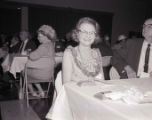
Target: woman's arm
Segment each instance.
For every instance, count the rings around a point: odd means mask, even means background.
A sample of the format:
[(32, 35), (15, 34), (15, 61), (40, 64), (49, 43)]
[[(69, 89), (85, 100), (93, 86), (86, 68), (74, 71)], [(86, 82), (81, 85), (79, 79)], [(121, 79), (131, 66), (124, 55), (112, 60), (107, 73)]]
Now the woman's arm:
[(51, 56), (51, 52), (52, 51), (53, 53), (53, 48), (52, 49), (51, 51), (49, 49), (51, 48), (49, 47), (54, 47), (49, 45), (51, 44), (41, 44), (37, 49), (30, 53), (29, 58), (29, 59), (33, 60), (37, 60), (44, 56), (48, 56), (48, 51)]
[(63, 75), (62, 73), (63, 84), (67, 82), (71, 81), (72, 71), (73, 71), (72, 62), (72, 56), (71, 49), (67, 49), (64, 51), (63, 60), (62, 67), (62, 71)]

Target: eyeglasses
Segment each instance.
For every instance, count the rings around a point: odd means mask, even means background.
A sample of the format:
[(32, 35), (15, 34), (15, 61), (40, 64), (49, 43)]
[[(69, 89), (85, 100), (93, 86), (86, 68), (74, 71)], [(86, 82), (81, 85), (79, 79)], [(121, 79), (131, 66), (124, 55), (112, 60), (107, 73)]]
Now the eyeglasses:
[(146, 24), (148, 25), (144, 24), (143, 27), (144, 28), (151, 28), (152, 30), (152, 24)]
[(92, 31), (86, 31), (78, 30), (81, 34), (86, 35), (96, 35), (96, 32)]

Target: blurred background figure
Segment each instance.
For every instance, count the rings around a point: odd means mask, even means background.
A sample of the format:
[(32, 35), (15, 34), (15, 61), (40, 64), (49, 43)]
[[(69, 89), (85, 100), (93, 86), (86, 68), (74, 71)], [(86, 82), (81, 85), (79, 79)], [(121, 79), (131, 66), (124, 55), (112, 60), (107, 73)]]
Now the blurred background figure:
[(120, 42), (124, 42), (127, 38), (127, 36), (123, 34), (118, 36), (118, 42), (117, 40), (118, 44)]
[(76, 31), (74, 29), (72, 30), (66, 34), (66, 41), (67, 39), (66, 43), (66, 47), (70, 46), (74, 47), (78, 45), (78, 42), (74, 41), (74, 40), (76, 36)]
[(5, 60), (8, 59), (8, 48), (6, 47), (0, 47), (0, 83), (10, 84), (9, 83), (9, 79), (11, 79), (11, 77), (9, 76), (7, 71), (8, 69), (9, 64), (6, 63), (5, 65)]
[(19, 45), (18, 52), (18, 53), (22, 55), (26, 55), (27, 50), (28, 51), (32, 51), (36, 49), (37, 48), (36, 43), (33, 43), (35, 42), (31, 40), (31, 37), (29, 32), (25, 30), (24, 30), (20, 32), (19, 35), (21, 42)]
[(110, 37), (107, 33), (106, 35), (104, 35), (103, 39), (105, 43), (108, 47), (111, 47)]
[(63, 52), (66, 46), (66, 43), (64, 39), (56, 39), (55, 44), (55, 51), (56, 53)]
[[(32, 41), (30, 33), (26, 30), (23, 30), (19, 32), (19, 36), (18, 34), (14, 35), (10, 41), (9, 57), (10, 63), (10, 65), (13, 59), (13, 57), (18, 56), (27, 55), (28, 52), (30, 51), (30, 52), (36, 49), (37, 47), (36, 43), (33, 41)], [(16, 75), (16, 79), (19, 79), (21, 75), (21, 74), (17, 72)], [(6, 63), (8, 63), (7, 61)]]
[(62, 39), (56, 39), (55, 44), (55, 70), (54, 77), (55, 79), (57, 74), (62, 68), (62, 61), (63, 53), (66, 47), (66, 40)]
[[(57, 38), (56, 36), (56, 32), (51, 26), (47, 25), (42, 25), (38, 30), (38, 39), (40, 43), (40, 44), (37, 49), (30, 53), (29, 55), (29, 59), (27, 63), (27, 74), (29, 82), (31, 80), (44, 80), (53, 78), (54, 74), (55, 58), (55, 51), (54, 44)], [(28, 85), (29, 89), (33, 96), (37, 96), (44, 97), (45, 95), (43, 89), (40, 84), (35, 82), (32, 86), (32, 84), (30, 84)], [(33, 86), (34, 85), (35, 85), (37, 89), (39, 94), (38, 95)]]
[(18, 34), (15, 34), (15, 36), (14, 34), (10, 40), (9, 47), (9, 53), (17, 53), (18, 48), (19, 46), (17, 45), (21, 42), (20, 41)]
[(8, 53), (8, 49), (5, 47), (0, 47), (0, 62), (1, 66), (6, 57)]
[(1, 33), (0, 36), (0, 47), (4, 46), (6, 42), (7, 35), (3, 33)]
[(121, 48), (125, 43), (127, 39), (127, 36), (123, 34), (121, 34), (120, 36), (119, 34), (117, 41), (116, 42), (112, 47), (113, 50), (116, 50)]

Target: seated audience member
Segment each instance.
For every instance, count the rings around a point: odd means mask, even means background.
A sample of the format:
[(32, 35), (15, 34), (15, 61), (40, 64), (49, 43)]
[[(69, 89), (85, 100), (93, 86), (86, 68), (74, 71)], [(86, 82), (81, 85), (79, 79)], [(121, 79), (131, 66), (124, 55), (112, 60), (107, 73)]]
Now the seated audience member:
[(74, 47), (78, 45), (78, 42), (74, 40), (76, 36), (76, 31), (74, 29), (72, 30), (66, 34), (66, 47), (70, 46)]
[(103, 80), (104, 79), (102, 59), (99, 49), (92, 49), (91, 46), (99, 37), (99, 25), (96, 21), (91, 18), (87, 17), (83, 17), (85, 18), (81, 18), (78, 22), (75, 29), (76, 33), (75, 32), (76, 36), (75, 39), (78, 43), (79, 41), (79, 45), (75, 47), (69, 47), (65, 50), (63, 58), (62, 68), (63, 72), (63, 83), (65, 83), (71, 81), (75, 81), (79, 82), (80, 81), (84, 81), (95, 80), (98, 75), (98, 77), (99, 80)]
[[(65, 39), (59, 39), (61, 40), (57, 39), (55, 42), (55, 55), (57, 56), (55, 60), (56, 61), (55, 68), (54, 78), (56, 78), (57, 73), (60, 71), (61, 71), (62, 67), (62, 61), (63, 53), (65, 49), (65, 45), (67, 45), (64, 43), (67, 43), (63, 40)], [(60, 60), (59, 58), (60, 56)]]
[[(3, 63), (5, 59), (8, 54), (8, 49), (5, 47), (0, 47), (0, 64), (2, 68), (2, 63)], [(1, 69), (2, 71), (4, 70), (2, 69)]]
[(127, 37), (126, 36), (122, 34), (123, 35), (119, 35), (118, 38), (118, 40), (116, 42), (112, 47), (112, 49), (120, 49), (122, 46), (123, 48), (123, 46), (125, 43), (127, 39)]
[(0, 47), (0, 57), (1, 61), (0, 59), (1, 63), (6, 56), (7, 56), (8, 52), (8, 51), (7, 47)]
[(103, 40), (108, 47), (111, 47), (110, 38), (110, 37), (107, 33), (105, 36), (104, 34)]
[[(51, 26), (47, 25), (42, 25), (38, 30), (38, 39), (40, 43), (40, 44), (37, 49), (30, 53), (29, 55), (29, 59), (27, 63), (27, 72), (28, 80), (42, 80), (49, 79), (53, 78), (54, 72), (55, 58), (55, 54), (54, 43), (56, 39), (56, 33), (54, 29)], [(34, 84), (38, 90), (40, 94), (38, 95), (35, 91), (31, 83), (30, 85), (29, 83), (29, 90), (32, 94), (33, 96), (37, 96), (44, 97), (44, 92), (40, 84), (38, 83), (36, 83)]]
[(26, 52), (35, 50), (37, 47), (34, 41), (31, 40), (31, 37), (29, 32), (24, 30), (19, 33), (19, 37), (21, 41), (22, 42), (20, 42), (14, 46), (14, 53), (17, 53), (22, 55), (26, 55)]
[(20, 40), (18, 35), (16, 35), (12, 36), (12, 38), (10, 40), (9, 49), (9, 53), (17, 53), (18, 47), (20, 47), (15, 45), (19, 44)]
[(7, 65), (8, 64), (4, 64), (4, 63), (7, 58), (8, 52), (8, 48), (6, 47), (1, 47), (0, 50), (0, 77), (1, 81), (6, 82), (4, 83), (9, 83), (10, 79), (13, 79), (12, 75), (7, 71), (9, 66), (9, 64)]
[(7, 35), (3, 33), (0, 33), (0, 47), (4, 47), (6, 42)]
[[(29, 32), (25, 30), (22, 30), (19, 34), (20, 42), (17, 43), (13, 48), (13, 50), (11, 54), (10, 53), (10, 58), (11, 60), (14, 56), (18, 55), (16, 56), (20, 55), (18, 56), (23, 55), (28, 55), (26, 54), (30, 52), (28, 51), (32, 51), (36, 49), (37, 47), (35, 42), (31, 40), (31, 36)], [(20, 73), (15, 74), (17, 75), (17, 79), (20, 78)]]
[[(104, 80), (103, 67), (102, 61), (102, 57), (100, 53), (99, 49), (95, 48), (91, 48), (91, 45), (100, 38), (99, 33), (99, 29), (100, 29), (99, 25), (94, 19), (87, 17), (82, 17), (84, 18), (80, 18), (80, 19), (76, 25), (75, 32), (76, 30), (76, 36), (74, 40), (78, 42), (79, 43), (78, 46), (74, 47), (71, 46), (66, 48), (64, 52), (62, 67), (62, 72), (63, 84), (67, 83), (68, 82), (74, 81), (78, 83), (91, 83), (91, 85), (95, 85), (93, 81), (98, 80)], [(46, 116), (47, 119), (50, 120), (52, 119), (52, 106)]]
[[(3, 69), (3, 65), (2, 65), (8, 53), (8, 49), (5, 47), (0, 47), (0, 90), (4, 90), (3, 89), (3, 88), (7, 89), (5, 87), (7, 86), (8, 89), (9, 86), (9, 84), (8, 81), (9, 83), (8, 79), (9, 75), (6, 79), (6, 74)], [(0, 92), (3, 93), (2, 91)]]
[(143, 27), (142, 34), (144, 38), (138, 38), (128, 39), (121, 49), (117, 50), (116, 49), (113, 53), (112, 62), (111, 60), (112, 65), (116, 68), (121, 78), (130, 78), (143, 77), (143, 74), (145, 77), (145, 74), (150, 75), (152, 72), (152, 36), (152, 18), (149, 18), (144, 22)]
[(58, 38), (55, 42), (55, 52), (58, 53), (63, 52), (65, 49), (65, 43), (62, 38), (60, 41)]

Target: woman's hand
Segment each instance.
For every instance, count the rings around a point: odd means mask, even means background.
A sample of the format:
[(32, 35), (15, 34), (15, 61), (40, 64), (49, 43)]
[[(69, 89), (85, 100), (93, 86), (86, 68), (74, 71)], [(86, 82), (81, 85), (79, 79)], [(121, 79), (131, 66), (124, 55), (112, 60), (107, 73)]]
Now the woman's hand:
[(136, 78), (137, 76), (136, 77), (136, 73), (128, 64), (126, 67), (125, 65), (125, 70), (127, 73), (128, 78)]
[(27, 56), (29, 57), (31, 50), (32, 49), (28, 49), (25, 51)]

